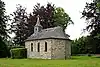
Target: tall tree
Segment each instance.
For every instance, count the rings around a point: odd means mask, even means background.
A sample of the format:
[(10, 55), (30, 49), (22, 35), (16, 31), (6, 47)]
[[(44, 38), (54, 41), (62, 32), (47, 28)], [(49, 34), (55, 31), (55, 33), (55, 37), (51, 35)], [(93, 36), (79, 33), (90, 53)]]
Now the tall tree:
[(26, 24), (27, 26), (27, 22), (25, 21), (27, 21), (27, 17), (26, 8), (22, 7), (19, 3), (16, 8), (18, 9), (14, 12), (12, 13), (14, 14), (11, 14), (13, 17), (10, 30), (15, 33), (16, 37), (15, 35), (14, 40), (15, 44), (22, 45), (24, 45), (24, 41), (26, 38), (27, 28)]
[(86, 21), (87, 25), (86, 29), (90, 32), (96, 30), (98, 30), (100, 26), (100, 1), (98, 0), (92, 0), (94, 1), (90, 3), (86, 3), (86, 5), (82, 13), (82, 18), (85, 18), (87, 22)]
[[(94, 42), (93, 44), (90, 45), (94, 46), (94, 49), (96, 49), (96, 52), (99, 50), (100, 50), (100, 37), (98, 36), (100, 34), (100, 0), (92, 0), (92, 2), (91, 3), (86, 3), (86, 5), (82, 13), (82, 17), (86, 19), (87, 22), (86, 22), (87, 23), (87, 26), (86, 29), (88, 31), (90, 32), (90, 38), (88, 39), (89, 42)], [(92, 47), (93, 48), (93, 47)], [(96, 47), (96, 48), (95, 48)]]
[(3, 41), (4, 40), (7, 38), (7, 31), (6, 27), (7, 25), (6, 20), (7, 22), (7, 16), (5, 14), (5, 6), (4, 2), (3, 2), (0, 0), (0, 39), (1, 37)]
[(7, 15), (5, 15), (6, 9), (5, 11), (5, 6), (4, 2), (0, 0), (0, 57), (7, 57), (7, 52), (8, 54), (7, 50), (7, 46), (4, 42), (7, 38), (8, 37), (7, 32), (7, 28), (6, 30), (7, 25), (6, 21), (8, 20), (7, 17)]

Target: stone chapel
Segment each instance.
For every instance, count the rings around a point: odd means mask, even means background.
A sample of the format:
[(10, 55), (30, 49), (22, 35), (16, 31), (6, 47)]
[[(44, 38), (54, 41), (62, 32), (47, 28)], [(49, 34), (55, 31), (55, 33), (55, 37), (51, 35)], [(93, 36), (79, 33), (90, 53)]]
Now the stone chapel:
[(39, 17), (37, 19), (36, 25), (34, 27), (34, 33), (29, 37), (28, 38), (27, 40), (26, 38), (25, 44), (25, 48), (27, 48), (27, 57), (30, 58), (34, 58), (49, 59), (65, 59), (70, 58), (71, 54), (71, 39), (70, 41), (69, 36), (70, 35), (66, 34), (65, 33), (61, 27), (60, 26), (51, 28), (43, 29), (42, 25), (40, 24)]

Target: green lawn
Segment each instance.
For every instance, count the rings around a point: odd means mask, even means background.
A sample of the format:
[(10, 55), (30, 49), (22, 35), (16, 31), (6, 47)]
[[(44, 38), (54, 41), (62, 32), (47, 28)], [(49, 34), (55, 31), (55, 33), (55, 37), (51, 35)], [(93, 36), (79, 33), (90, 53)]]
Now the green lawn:
[(73, 56), (72, 59), (64, 60), (48, 60), (34, 59), (10, 59), (4, 58), (0, 59), (0, 67), (100, 67), (100, 58), (93, 57), (81, 56)]

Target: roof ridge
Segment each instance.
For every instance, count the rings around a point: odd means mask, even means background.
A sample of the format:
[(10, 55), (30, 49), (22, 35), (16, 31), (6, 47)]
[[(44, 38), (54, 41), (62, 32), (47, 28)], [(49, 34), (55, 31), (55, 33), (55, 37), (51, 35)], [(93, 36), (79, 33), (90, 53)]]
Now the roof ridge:
[(55, 27), (43, 29), (42, 30), (52, 29), (60, 27), (61, 28), (60, 26), (57, 26)]

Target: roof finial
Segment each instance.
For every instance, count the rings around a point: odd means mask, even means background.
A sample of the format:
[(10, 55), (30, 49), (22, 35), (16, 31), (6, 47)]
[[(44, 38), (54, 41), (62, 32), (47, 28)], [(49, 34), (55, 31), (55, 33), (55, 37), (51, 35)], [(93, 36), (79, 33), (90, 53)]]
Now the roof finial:
[(37, 20), (36, 25), (40, 25), (39, 15), (37, 15)]

